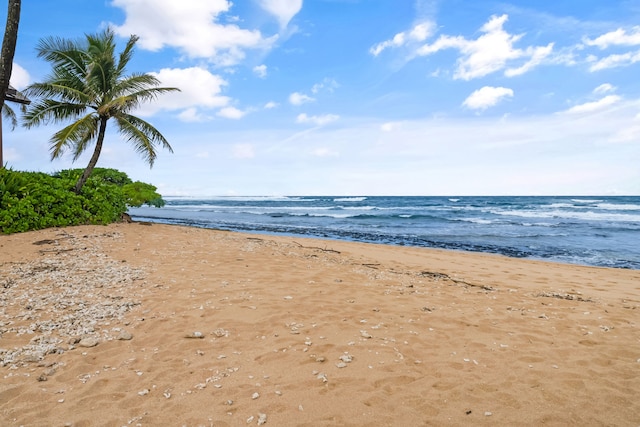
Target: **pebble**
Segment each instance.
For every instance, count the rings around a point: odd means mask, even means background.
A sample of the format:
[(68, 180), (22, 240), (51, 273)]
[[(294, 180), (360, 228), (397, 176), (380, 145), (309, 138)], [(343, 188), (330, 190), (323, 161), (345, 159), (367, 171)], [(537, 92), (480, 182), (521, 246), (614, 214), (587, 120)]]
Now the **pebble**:
[(266, 423), (267, 421), (267, 415), (263, 413), (259, 413), (258, 415), (258, 419), (257, 423), (258, 425), (262, 425)]
[(93, 337), (85, 337), (80, 340), (77, 345), (80, 347), (91, 348), (89, 347), (94, 347), (98, 345), (100, 341), (97, 338)]
[(201, 332), (199, 331), (195, 331), (190, 334), (186, 335), (185, 338), (191, 338), (200, 339), (204, 338), (204, 334)]
[(131, 340), (133, 337), (133, 335), (129, 332), (125, 330), (121, 330), (118, 336), (117, 337), (118, 340)]
[(256, 392), (254, 394), (253, 392), (252, 399), (254, 400), (259, 398), (260, 396), (260, 394)]

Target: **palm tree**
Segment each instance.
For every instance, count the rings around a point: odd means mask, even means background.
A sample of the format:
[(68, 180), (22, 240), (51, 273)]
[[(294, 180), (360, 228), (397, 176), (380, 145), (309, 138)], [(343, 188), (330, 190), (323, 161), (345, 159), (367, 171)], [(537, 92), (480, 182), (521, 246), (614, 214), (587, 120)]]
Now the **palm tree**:
[(156, 146), (160, 145), (172, 152), (172, 148), (162, 134), (149, 123), (129, 113), (144, 102), (152, 100), (161, 94), (180, 89), (159, 87), (160, 82), (153, 75), (140, 73), (124, 76), (125, 69), (131, 58), (138, 36), (131, 36), (122, 52), (116, 59), (114, 33), (110, 28), (95, 35), (85, 35), (86, 39), (75, 41), (52, 37), (41, 40), (37, 47), (38, 56), (52, 64), (52, 74), (43, 82), (30, 85), (24, 92), (36, 99), (24, 116), (24, 125), (29, 128), (43, 123), (75, 120), (71, 124), (56, 132), (50, 140), (52, 159), (58, 158), (68, 149), (72, 150), (75, 162), (95, 139), (95, 146), (89, 163), (74, 187), (74, 192), (79, 193), (97, 163), (102, 149), (108, 120), (113, 118), (120, 132), (152, 168), (156, 156)]

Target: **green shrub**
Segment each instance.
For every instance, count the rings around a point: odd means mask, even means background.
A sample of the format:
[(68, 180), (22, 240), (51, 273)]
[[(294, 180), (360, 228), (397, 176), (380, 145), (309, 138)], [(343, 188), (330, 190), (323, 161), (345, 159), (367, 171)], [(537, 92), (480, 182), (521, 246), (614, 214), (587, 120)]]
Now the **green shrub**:
[(154, 206), (162, 206), (164, 202), (154, 186), (140, 182), (132, 183), (126, 174), (113, 169), (96, 168), (79, 195), (71, 191), (82, 169), (66, 170), (50, 175), (38, 172), (20, 172), (7, 169), (0, 169), (0, 233), (12, 233), (53, 227), (86, 224), (107, 224), (121, 220), (128, 206), (140, 206), (145, 203)]

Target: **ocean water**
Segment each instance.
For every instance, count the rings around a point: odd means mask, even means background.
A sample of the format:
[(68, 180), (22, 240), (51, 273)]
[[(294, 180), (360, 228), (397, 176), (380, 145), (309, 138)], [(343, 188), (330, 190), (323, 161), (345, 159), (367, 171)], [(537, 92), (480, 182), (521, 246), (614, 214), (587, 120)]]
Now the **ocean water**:
[(162, 208), (143, 207), (130, 209), (129, 213), (136, 220), (257, 233), (280, 234), (376, 243), (494, 253), (508, 256), (605, 267), (640, 269), (640, 197), (355, 197), (314, 197), (250, 197), (166, 198), (167, 204)]

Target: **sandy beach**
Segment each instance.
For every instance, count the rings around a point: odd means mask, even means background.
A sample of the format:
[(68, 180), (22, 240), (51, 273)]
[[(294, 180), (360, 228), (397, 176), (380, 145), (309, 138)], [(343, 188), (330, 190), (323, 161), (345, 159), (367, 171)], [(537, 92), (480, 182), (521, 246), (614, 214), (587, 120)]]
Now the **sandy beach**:
[(494, 255), (265, 235), (254, 235), (156, 224), (135, 223), (52, 229), (0, 237), (0, 426), (229, 426), (252, 425), (299, 426), (587, 425), (640, 426), (640, 271), (587, 267), (506, 258)]

